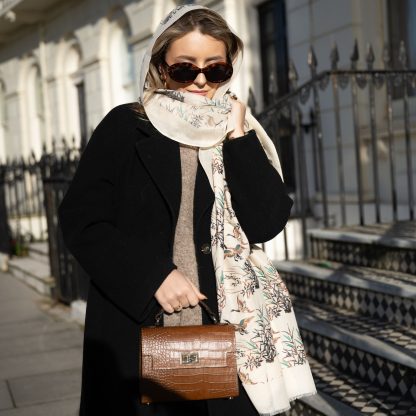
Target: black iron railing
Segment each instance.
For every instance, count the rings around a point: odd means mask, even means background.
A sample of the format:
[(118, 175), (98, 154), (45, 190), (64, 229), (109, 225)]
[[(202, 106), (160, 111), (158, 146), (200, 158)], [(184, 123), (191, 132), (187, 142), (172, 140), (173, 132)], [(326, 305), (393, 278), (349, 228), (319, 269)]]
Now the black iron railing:
[(30, 242), (39, 241), (46, 241), (48, 245), (49, 258), (51, 273), (55, 280), (55, 295), (57, 299), (65, 303), (69, 303), (73, 300), (87, 298), (88, 277), (67, 249), (64, 243), (58, 221), (58, 207), (75, 172), (81, 154), (86, 142), (85, 137), (81, 141), (81, 147), (75, 145), (75, 140), (70, 147), (66, 140), (62, 138), (62, 145), (58, 147), (55, 140), (52, 141), (52, 149), (48, 153), (44, 145), (41, 157), (37, 160), (33, 154), (27, 159), (23, 158), (7, 160), (5, 164), (0, 163), (0, 251), (12, 255), (22, 255), (27, 254), (27, 247)]
[[(355, 224), (361, 225), (406, 219), (414, 220), (414, 170), (412, 158), (412, 148), (415, 144), (411, 134), (411, 122), (410, 111), (411, 97), (416, 93), (416, 69), (407, 69), (406, 53), (403, 42), (399, 52), (401, 68), (391, 68), (387, 46), (383, 55), (384, 69), (374, 69), (374, 55), (372, 47), (368, 46), (365, 69), (358, 69), (358, 46), (355, 42), (350, 69), (338, 69), (338, 50), (335, 45), (331, 53), (331, 69), (317, 74), (317, 60), (312, 47), (308, 57), (311, 79), (299, 86), (296, 68), (291, 62), (289, 74), (291, 91), (257, 116), (274, 141), (282, 160), (284, 179), (295, 195), (294, 215), (299, 217), (302, 224), (303, 246), (303, 258), (308, 256), (306, 232), (308, 216), (318, 220), (318, 227), (341, 226)], [(394, 146), (400, 133), (404, 138), (404, 156), (401, 162), (400, 185), (397, 166), (398, 158)], [(281, 146), (282, 141), (287, 141), (287, 132), (291, 133), (291, 142), (293, 149), (288, 158)], [(386, 151), (387, 167), (380, 171), (380, 149), (384, 147)], [(388, 183), (390, 198), (381, 198), (381, 185)], [(407, 206), (407, 211), (399, 213), (399, 199), (402, 206)], [(382, 205), (390, 207), (382, 213)], [(350, 152), (349, 158), (345, 157), (345, 152)], [(307, 115), (308, 123), (303, 122)]]
[[(58, 150), (54, 147), (52, 153), (44, 153), (39, 163), (42, 178), (44, 202), (48, 235), (48, 243), (51, 273), (55, 280), (55, 292), (57, 299), (65, 303), (69, 303), (74, 300), (79, 299), (87, 300), (88, 284), (88, 276), (75, 259), (69, 252), (64, 242), (58, 220), (58, 208), (75, 173), (83, 147), (80, 148), (75, 146), (69, 147), (64, 139), (62, 149)], [(81, 143), (85, 143), (84, 139)]]

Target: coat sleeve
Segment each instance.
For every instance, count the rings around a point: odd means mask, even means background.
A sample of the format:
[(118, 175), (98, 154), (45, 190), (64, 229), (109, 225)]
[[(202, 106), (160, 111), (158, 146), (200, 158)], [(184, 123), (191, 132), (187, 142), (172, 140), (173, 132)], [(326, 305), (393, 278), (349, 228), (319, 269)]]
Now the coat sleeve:
[(226, 140), (223, 145), (223, 157), (226, 180), (230, 191), (232, 206), (242, 228), (251, 244), (269, 241), (283, 230), (290, 216), (293, 201), (289, 196), (285, 185), (280, 175), (269, 161), (254, 129), (251, 129), (246, 135), (230, 140)]
[(95, 129), (82, 154), (73, 178), (58, 208), (58, 218), (64, 241), (68, 249), (87, 273), (97, 288), (115, 305), (139, 323), (158, 305), (153, 291), (176, 266), (167, 251), (153, 249), (150, 242), (140, 245), (130, 237), (126, 237), (115, 225), (115, 188), (117, 181), (116, 161), (117, 157), (117, 139), (123, 135), (118, 133), (117, 108), (116, 106), (103, 119)]

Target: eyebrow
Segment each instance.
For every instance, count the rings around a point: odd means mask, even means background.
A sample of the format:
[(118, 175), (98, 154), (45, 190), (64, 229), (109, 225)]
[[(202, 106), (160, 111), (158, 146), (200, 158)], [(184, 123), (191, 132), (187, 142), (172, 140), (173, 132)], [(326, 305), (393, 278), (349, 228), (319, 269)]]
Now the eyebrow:
[[(181, 55), (179, 56), (178, 56), (174, 59), (185, 59), (189, 60), (193, 62), (196, 61), (195, 57), (185, 55)], [(213, 56), (206, 59), (205, 61), (215, 60), (220, 59), (224, 59), (224, 57), (219, 55), (215, 56)]]

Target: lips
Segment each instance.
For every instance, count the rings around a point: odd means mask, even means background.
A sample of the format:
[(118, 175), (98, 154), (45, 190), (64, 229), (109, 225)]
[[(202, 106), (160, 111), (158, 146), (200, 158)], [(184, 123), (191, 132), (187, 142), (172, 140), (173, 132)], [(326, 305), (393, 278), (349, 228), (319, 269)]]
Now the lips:
[(189, 90), (189, 92), (197, 94), (203, 95), (207, 94), (208, 91), (200, 90), (202, 91), (194, 90)]

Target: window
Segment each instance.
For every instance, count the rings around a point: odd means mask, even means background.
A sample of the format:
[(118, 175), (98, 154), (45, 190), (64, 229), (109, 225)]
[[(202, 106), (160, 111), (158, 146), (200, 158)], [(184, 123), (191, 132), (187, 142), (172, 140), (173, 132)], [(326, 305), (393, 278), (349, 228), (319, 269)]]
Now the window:
[[(391, 64), (393, 68), (402, 68), (399, 58), (400, 43), (403, 40), (405, 44), (407, 55), (407, 68), (416, 68), (416, 2), (413, 0), (387, 0), (387, 14), (389, 37)], [(402, 88), (395, 88), (393, 96), (395, 98), (399, 98), (403, 96), (403, 92)], [(409, 95), (416, 95), (414, 88), (413, 90), (409, 90)]]
[[(289, 92), (287, 33), (285, 0), (270, 0), (258, 6), (262, 71), (264, 106), (272, 105), (277, 98), (283, 96)], [(282, 166), (283, 174), (287, 188), (291, 193), (296, 188), (294, 166), (295, 166), (293, 149), (291, 127), (290, 120), (280, 114), (278, 122), (279, 126), (278, 132), (268, 132), (274, 142), (280, 158)]]
[(395, 67), (399, 67), (398, 53), (401, 40), (405, 42), (407, 52), (408, 64), (408, 68), (416, 68), (416, 2), (413, 0), (388, 0), (388, 19), (389, 37), (392, 61)]
[(260, 35), (263, 88), (263, 95), (266, 107), (278, 97), (286, 94), (289, 90), (288, 77), (288, 57), (287, 36), (286, 19), (285, 0), (269, 0), (258, 7)]

